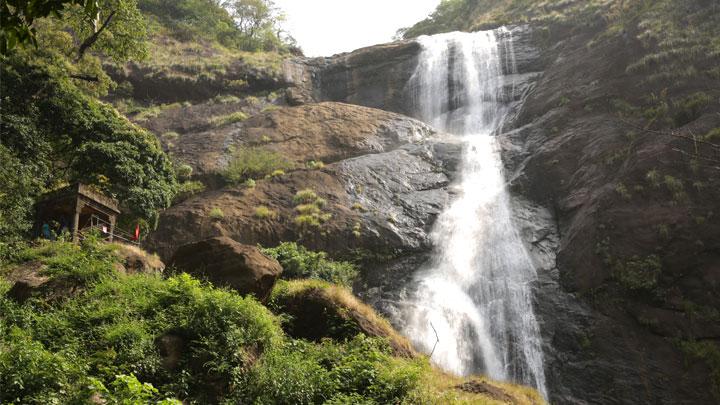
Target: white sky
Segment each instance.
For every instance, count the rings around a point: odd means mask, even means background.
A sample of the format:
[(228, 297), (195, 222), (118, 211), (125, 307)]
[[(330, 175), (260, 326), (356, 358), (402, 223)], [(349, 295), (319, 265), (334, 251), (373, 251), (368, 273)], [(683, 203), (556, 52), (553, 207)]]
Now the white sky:
[(296, 40), (307, 56), (329, 56), (338, 53), (351, 51), (362, 47), (391, 41), (396, 32), (400, 28), (407, 27), (423, 19), (433, 11), (441, 0), (275, 0), (276, 5), (286, 13), (287, 20), (283, 26)]

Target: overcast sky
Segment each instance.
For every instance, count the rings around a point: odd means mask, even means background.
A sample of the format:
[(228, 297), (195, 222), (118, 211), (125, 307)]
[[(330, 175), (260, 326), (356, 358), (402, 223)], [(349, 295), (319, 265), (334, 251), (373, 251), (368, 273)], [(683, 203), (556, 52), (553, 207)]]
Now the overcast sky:
[(307, 56), (326, 56), (349, 51), (366, 46), (390, 41), (399, 28), (407, 27), (423, 19), (435, 9), (441, 0), (275, 0), (276, 4), (286, 13), (287, 21), (284, 26), (298, 42)]

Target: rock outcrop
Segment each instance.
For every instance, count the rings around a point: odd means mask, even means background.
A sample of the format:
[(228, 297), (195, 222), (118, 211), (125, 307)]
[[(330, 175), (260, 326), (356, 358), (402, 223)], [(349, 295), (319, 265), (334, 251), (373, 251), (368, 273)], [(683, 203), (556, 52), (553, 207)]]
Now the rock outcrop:
[(378, 153), (393, 149), (400, 145), (425, 138), (436, 132), (425, 124), (397, 114), (353, 105), (329, 102), (295, 107), (279, 108), (257, 114), (243, 122), (200, 131), (186, 133), (173, 142), (173, 153), (179, 160), (192, 166), (197, 177), (207, 177), (215, 175), (226, 167), (234, 148), (244, 147), (256, 147), (279, 153), (296, 166), (302, 167), (309, 161), (321, 161), (327, 163), (371, 153)]
[(412, 89), (406, 86), (417, 65), (417, 56), (422, 49), (417, 41), (402, 41), (364, 48), (351, 52), (324, 58), (297, 58), (285, 62), (283, 69), (285, 81), (289, 83), (288, 100), (291, 104), (324, 101), (339, 101), (397, 112), (409, 115), (413, 112), (411, 103)]
[(276, 260), (265, 255), (256, 247), (241, 244), (227, 237), (217, 237), (181, 246), (174, 255), (170, 262), (175, 269), (209, 281), (213, 284), (220, 287), (229, 287), (243, 295), (252, 294), (260, 300), (265, 300), (269, 295), (277, 279), (282, 272), (282, 268)]
[(387, 340), (395, 355), (410, 358), (417, 356), (408, 340), (400, 335), (388, 322), (377, 314), (374, 309), (360, 301), (349, 291), (341, 287), (327, 283), (309, 280), (298, 280), (279, 285), (273, 293), (269, 305), (277, 313), (289, 315), (290, 319), (283, 327), (289, 336), (317, 341), (326, 338), (342, 341), (353, 338), (359, 333), (374, 337), (379, 337)]

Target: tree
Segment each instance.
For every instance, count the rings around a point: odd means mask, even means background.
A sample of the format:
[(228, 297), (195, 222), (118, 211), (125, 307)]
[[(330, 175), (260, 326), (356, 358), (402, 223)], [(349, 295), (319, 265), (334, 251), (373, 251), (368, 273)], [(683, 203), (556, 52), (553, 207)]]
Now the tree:
[[(28, 60), (18, 55), (8, 57), (0, 57), (2, 108), (0, 112), (0, 144), (7, 149), (4, 153), (12, 158), (2, 159), (3, 164), (11, 164), (12, 172), (25, 173), (32, 179), (33, 196), (67, 182), (79, 181), (95, 185), (124, 203), (132, 215), (152, 220), (156, 217), (158, 210), (169, 207), (177, 187), (171, 162), (153, 135), (131, 123), (109, 105), (98, 101), (79, 90), (68, 77), (52, 73), (56, 66), (43, 64), (43, 60)], [(4, 206), (17, 207), (20, 203), (15, 196), (4, 198), (3, 194), (21, 194), (15, 190), (25, 190), (29, 186), (24, 183), (3, 181), (0, 185), (0, 209), (5, 210)], [(9, 174), (0, 174), (0, 179)], [(42, 183), (34, 179), (44, 179)]]
[(47, 17), (51, 15), (60, 18), (63, 11), (69, 6), (75, 5), (80, 6), (87, 15), (95, 15), (98, 9), (97, 0), (1, 0), (0, 7), (0, 52), (5, 55), (18, 44), (31, 43), (37, 45), (36, 38), (36, 31), (33, 24), (36, 19)]
[[(72, 35), (75, 48), (75, 62), (81, 60), (90, 49), (94, 48), (103, 54), (121, 62), (132, 58), (141, 59), (145, 56), (147, 32), (145, 21), (137, 6), (137, 0), (2, 0), (2, 53), (7, 54), (18, 45), (29, 43), (38, 46), (38, 26), (53, 31), (50, 36), (63, 32)], [(37, 20), (53, 17), (51, 24), (38, 24)]]
[(276, 49), (282, 46), (279, 26), (280, 22), (284, 20), (284, 16), (271, 0), (232, 0), (224, 3), (225, 7), (231, 10), (232, 16), (243, 40), (243, 48), (247, 50), (255, 50), (262, 49), (271, 50)]

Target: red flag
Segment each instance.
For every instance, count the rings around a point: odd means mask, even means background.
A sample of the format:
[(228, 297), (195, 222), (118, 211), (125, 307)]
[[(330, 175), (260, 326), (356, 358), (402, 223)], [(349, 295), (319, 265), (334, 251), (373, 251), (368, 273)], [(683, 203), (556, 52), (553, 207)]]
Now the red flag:
[(139, 241), (140, 231), (140, 227), (139, 222), (136, 226), (134, 234), (134, 236), (133, 240), (137, 241), (138, 239)]

